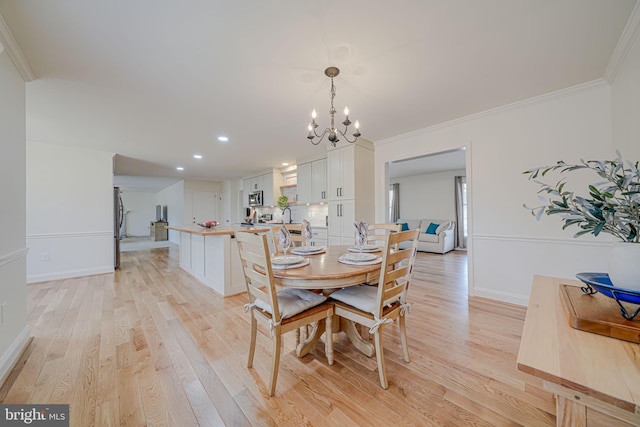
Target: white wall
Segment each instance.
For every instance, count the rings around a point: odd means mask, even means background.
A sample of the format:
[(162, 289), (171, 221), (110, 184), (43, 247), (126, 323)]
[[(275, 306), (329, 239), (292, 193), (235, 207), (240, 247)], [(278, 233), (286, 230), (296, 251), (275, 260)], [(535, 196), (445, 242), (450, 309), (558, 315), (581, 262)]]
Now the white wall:
[(392, 179), (389, 183), (399, 183), (400, 218), (409, 219), (445, 219), (456, 220), (455, 205), (454, 177), (459, 176), (466, 176), (466, 171), (462, 169), (403, 177)]
[(25, 83), (6, 53), (0, 44), (0, 180), (3, 184), (3, 194), (0, 205), (0, 308), (3, 312), (3, 321), (0, 325), (0, 384), (28, 341), (29, 331), (27, 320), (26, 263), (27, 253), (25, 235), (26, 224), (25, 167), (26, 150), (25, 148), (26, 104)]
[(625, 160), (640, 161), (640, 36), (640, 31), (638, 31), (621, 68), (618, 72), (612, 85), (613, 125), (613, 132), (614, 148), (619, 148)]
[(558, 160), (577, 161), (581, 158), (608, 158), (612, 155), (611, 88), (602, 81), (563, 91), (393, 138), (376, 143), (376, 221), (384, 220), (387, 194), (387, 162), (430, 154), (463, 147), (467, 150), (467, 178), (469, 194), (469, 272), (471, 294), (522, 304), (527, 304), (533, 274), (538, 274), (569, 278), (582, 271), (606, 271), (606, 258), (609, 245), (604, 239), (595, 240), (589, 236), (573, 239), (573, 231), (561, 231), (559, 218), (548, 217), (538, 222), (521, 206), (524, 202), (535, 205), (537, 187), (521, 173), (528, 168), (554, 163)]
[[(175, 226), (185, 225), (184, 220), (184, 181), (181, 181), (156, 193), (156, 204), (167, 205), (168, 224)], [(168, 240), (173, 243), (180, 245), (180, 233), (168, 229)]]
[[(219, 198), (222, 192), (222, 182), (212, 181), (204, 181), (186, 180), (184, 187), (184, 198), (183, 225), (191, 225), (193, 222), (193, 194), (196, 192), (210, 192), (215, 193), (215, 196)], [(219, 207), (217, 212), (211, 212), (210, 217), (211, 219), (220, 218)], [(219, 200), (218, 200), (217, 206), (221, 205)]]
[(143, 236), (150, 236), (150, 222), (156, 220), (156, 205), (161, 203), (156, 202), (157, 197), (156, 193), (122, 190), (121, 195), (123, 203), (125, 215), (126, 237)]
[(27, 281), (32, 282), (110, 272), (114, 269), (113, 179), (112, 166), (113, 153), (56, 146), (37, 142), (27, 142), (27, 243), (30, 250), (27, 259)]

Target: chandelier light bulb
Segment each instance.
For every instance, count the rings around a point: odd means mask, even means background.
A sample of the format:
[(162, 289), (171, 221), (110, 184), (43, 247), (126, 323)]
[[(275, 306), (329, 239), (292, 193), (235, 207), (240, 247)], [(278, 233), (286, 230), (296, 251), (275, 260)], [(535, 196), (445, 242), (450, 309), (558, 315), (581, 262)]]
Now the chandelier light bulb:
[(359, 122), (357, 119), (355, 123), (355, 128), (358, 129), (359, 129)]
[(312, 125), (310, 123), (308, 126), (308, 130), (310, 133), (313, 129)]
[(349, 114), (349, 110), (347, 106), (345, 106), (344, 111), (345, 116), (348, 116)]
[(314, 120), (317, 116), (316, 110), (314, 108), (311, 114), (311, 115)]

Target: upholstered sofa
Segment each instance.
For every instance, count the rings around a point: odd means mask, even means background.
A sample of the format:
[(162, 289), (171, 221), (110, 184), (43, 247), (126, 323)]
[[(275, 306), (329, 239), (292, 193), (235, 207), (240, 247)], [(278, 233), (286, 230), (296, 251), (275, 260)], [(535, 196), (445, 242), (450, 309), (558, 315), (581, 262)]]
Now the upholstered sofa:
[(403, 229), (420, 229), (418, 247), (416, 248), (420, 251), (444, 254), (454, 249), (455, 239), (455, 221), (447, 220), (425, 219), (400, 219), (395, 223), (403, 225)]

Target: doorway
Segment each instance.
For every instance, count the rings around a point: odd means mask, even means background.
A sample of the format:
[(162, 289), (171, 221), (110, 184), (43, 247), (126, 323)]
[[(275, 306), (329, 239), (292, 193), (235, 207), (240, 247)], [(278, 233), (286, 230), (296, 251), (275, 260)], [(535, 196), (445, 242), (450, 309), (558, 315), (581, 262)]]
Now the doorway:
[(218, 195), (216, 192), (206, 191), (194, 191), (192, 197), (192, 212), (193, 224), (200, 224), (209, 220), (219, 220), (219, 212)]
[(398, 218), (411, 219), (422, 219), (427, 218), (452, 220), (456, 222), (456, 240), (455, 249), (460, 250), (466, 250), (467, 245), (469, 204), (467, 174), (467, 150), (463, 148), (451, 150), (389, 162), (387, 180), (388, 195), (387, 200), (387, 220), (394, 223)]

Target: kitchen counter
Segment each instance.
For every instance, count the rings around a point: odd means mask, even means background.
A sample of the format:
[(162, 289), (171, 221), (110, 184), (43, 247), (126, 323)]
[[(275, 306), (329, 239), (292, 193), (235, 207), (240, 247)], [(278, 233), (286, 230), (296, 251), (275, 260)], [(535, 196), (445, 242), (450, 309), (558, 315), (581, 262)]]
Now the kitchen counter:
[(179, 266), (200, 282), (223, 296), (227, 296), (245, 292), (246, 288), (245, 280), (240, 261), (235, 234), (240, 231), (265, 231), (269, 228), (262, 226), (244, 226), (238, 224), (234, 225), (223, 225), (211, 228), (205, 228), (197, 225), (181, 226), (171, 226), (167, 228), (180, 233), (179, 252)]
[(264, 231), (267, 224), (260, 224), (257, 226), (248, 226), (234, 225), (228, 226), (222, 225), (210, 228), (207, 228), (195, 225), (196, 226), (169, 226), (167, 229), (173, 230), (185, 233), (194, 234), (202, 236), (230, 235), (234, 235), (237, 231)]

